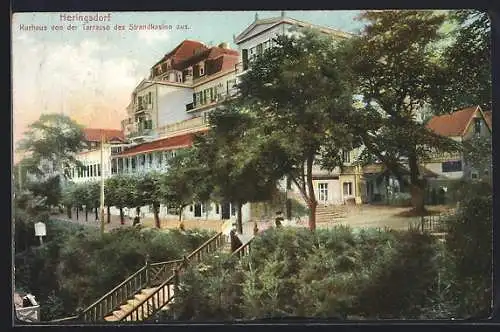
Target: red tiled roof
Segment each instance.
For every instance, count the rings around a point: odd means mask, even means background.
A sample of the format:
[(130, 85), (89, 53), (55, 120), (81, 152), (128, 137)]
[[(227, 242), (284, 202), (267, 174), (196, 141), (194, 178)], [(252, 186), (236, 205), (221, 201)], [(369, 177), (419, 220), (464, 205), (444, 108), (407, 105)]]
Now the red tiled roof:
[(456, 111), (452, 113), (433, 117), (427, 124), (427, 128), (433, 131), (437, 134), (444, 136), (462, 136), (470, 120), (478, 106), (475, 106)]
[(194, 135), (200, 133), (206, 132), (208, 130), (204, 130), (194, 133), (185, 134), (161, 139), (155, 141), (149, 142), (132, 147), (124, 151), (117, 156), (130, 156), (135, 155), (141, 153), (157, 151), (161, 151), (170, 150), (191, 146), (193, 142)]
[(85, 140), (91, 142), (97, 142), (101, 141), (101, 135), (104, 135), (104, 139), (107, 141), (114, 140), (112, 139), (124, 140), (124, 135), (122, 130), (112, 129), (105, 129), (89, 128), (85, 128), (83, 129)]
[(202, 49), (203, 51), (208, 49), (203, 43), (197, 41), (189, 40), (185, 40), (182, 42), (171, 51), (165, 55), (162, 59), (155, 64), (155, 66), (161, 63), (165, 60), (169, 58), (174, 58), (175, 62), (181, 62), (194, 55), (197, 50)]
[[(198, 63), (199, 62), (204, 60), (216, 63), (220, 61), (224, 62), (228, 61), (232, 62), (237, 63), (239, 54), (238, 51), (227, 49), (220, 47), (212, 47), (209, 49), (207, 49), (197, 54), (185, 59), (183, 62), (178, 64), (177, 68), (181, 70)], [(212, 71), (213, 74), (218, 71)], [(231, 66), (234, 67), (234, 65)]]

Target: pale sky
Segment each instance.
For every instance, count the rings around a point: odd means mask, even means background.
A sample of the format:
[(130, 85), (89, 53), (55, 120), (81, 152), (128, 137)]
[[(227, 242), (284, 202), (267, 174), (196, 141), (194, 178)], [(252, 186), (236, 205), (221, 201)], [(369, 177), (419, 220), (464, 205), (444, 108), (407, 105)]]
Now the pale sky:
[[(120, 122), (125, 116), (131, 92), (142, 79), (148, 75), (150, 67), (185, 39), (197, 40), (209, 45), (214, 45), (228, 41), (234, 50), (233, 36), (242, 32), (255, 18), (255, 11), (230, 12), (112, 12), (110, 22), (97, 22), (101, 25), (109, 24), (112, 31), (83, 31), (83, 22), (61, 22), (59, 13), (14, 13), (12, 20), (13, 131), (14, 143), (21, 138), (28, 125), (37, 119), (41, 113), (61, 112), (70, 116), (83, 125), (96, 128), (120, 128)], [(363, 24), (355, 19), (359, 11), (286, 11), (286, 16), (313, 23), (349, 32), (358, 32)], [(128, 24), (172, 24), (172, 31), (128, 31)], [(21, 25), (32, 25), (47, 25), (47, 31), (21, 31)], [(259, 18), (280, 16), (280, 11), (258, 12)], [(113, 31), (115, 24), (126, 25), (126, 31)], [(64, 31), (53, 31), (50, 26), (63, 24)], [(78, 31), (68, 31), (66, 27), (72, 23), (78, 27)], [(176, 25), (187, 25), (189, 29), (177, 30)], [(94, 16), (96, 13), (65, 13)]]

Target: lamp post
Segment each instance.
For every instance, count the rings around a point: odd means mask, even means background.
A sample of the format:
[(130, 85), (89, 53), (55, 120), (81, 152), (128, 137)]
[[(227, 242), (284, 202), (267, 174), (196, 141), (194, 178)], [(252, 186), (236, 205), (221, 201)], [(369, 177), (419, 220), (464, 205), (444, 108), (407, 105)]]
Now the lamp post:
[(35, 223), (34, 228), (35, 226), (35, 236), (39, 237), (40, 243), (40, 245), (43, 245), (43, 236), (46, 236), (46, 227), (45, 223), (41, 222), (37, 222), (39, 223)]

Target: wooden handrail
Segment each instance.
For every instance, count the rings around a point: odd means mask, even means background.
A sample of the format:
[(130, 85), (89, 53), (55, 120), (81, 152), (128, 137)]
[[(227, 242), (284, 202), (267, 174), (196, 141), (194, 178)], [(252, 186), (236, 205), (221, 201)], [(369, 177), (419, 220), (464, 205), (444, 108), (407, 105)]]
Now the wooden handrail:
[(153, 263), (150, 264), (151, 267), (161, 265), (163, 265), (175, 263), (179, 263), (183, 262), (183, 259), (176, 259), (178, 260), (165, 261), (161, 262)]
[(107, 299), (112, 296), (116, 293), (125, 285), (130, 281), (131, 281), (142, 272), (146, 270), (146, 266), (143, 266), (142, 268), (138, 270), (127, 278), (123, 282), (116, 286), (111, 290), (81, 312), (80, 316), (84, 317), (85, 319), (85, 314), (89, 312), (91, 310), (96, 307)]
[[(241, 246), (230, 255), (233, 256), (237, 255), (241, 257), (241, 256), (245, 255), (245, 251), (248, 251), (248, 254), (250, 251), (250, 243), (253, 241), (254, 237), (251, 238), (251, 239)], [(247, 249), (248, 247), (248, 250)]]
[(77, 316), (73, 316), (57, 319), (48, 321), (50, 322), (48, 323), (56, 323), (70, 321), (79, 320), (77, 319), (81, 316), (75, 315)]
[[(86, 320), (94, 321), (102, 319), (118, 306), (122, 304), (124, 300), (128, 299), (132, 294), (145, 287), (151, 281), (148, 277), (149, 267), (166, 266), (172, 264), (178, 264), (184, 260), (179, 259), (177, 260), (173, 260), (150, 264), (144, 266), (126, 279), (88, 307), (79, 315), (83, 320), (88, 321)], [(97, 311), (92, 315), (87, 315), (92, 311)], [(144, 278), (140, 275), (144, 272)], [(138, 281), (133, 280), (138, 277)], [(101, 307), (105, 304), (104, 308)]]
[(202, 250), (209, 244), (213, 242), (214, 240), (223, 235), (223, 234), (224, 233), (220, 232), (218, 233), (204, 243), (194, 251), (190, 254), (187, 257), (188, 261), (190, 259), (197, 254)]
[[(194, 257), (201, 259), (201, 254), (206, 248), (208, 254), (213, 247), (215, 252), (218, 248), (217, 244), (222, 244), (217, 242), (218, 239), (222, 239), (224, 235), (221, 231), (200, 246), (183, 260), (183, 263), (176, 267), (172, 276), (165, 280), (157, 287), (155, 291), (150, 294), (136, 305), (119, 320), (121, 321), (129, 319), (127, 318), (138, 320), (139, 316), (143, 320), (153, 315), (171, 301), (175, 295), (170, 292), (170, 288), (167, 288), (167, 295), (165, 299), (165, 288), (166, 286), (176, 282), (176, 278), (179, 272), (181, 272)], [(150, 301), (152, 302), (153, 308), (152, 312), (148, 311)], [(154, 301), (153, 297), (157, 297), (157, 302)], [(215, 247), (211, 245), (215, 242)], [(147, 317), (144, 317), (146, 311)], [(161, 297), (161, 303), (160, 300), (160, 295)]]

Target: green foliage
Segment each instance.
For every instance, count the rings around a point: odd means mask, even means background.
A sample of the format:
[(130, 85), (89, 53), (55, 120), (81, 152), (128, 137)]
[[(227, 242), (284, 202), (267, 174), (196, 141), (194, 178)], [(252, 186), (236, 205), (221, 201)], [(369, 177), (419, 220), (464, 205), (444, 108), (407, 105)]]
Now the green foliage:
[(210, 171), (205, 164), (201, 161), (199, 151), (195, 148), (190, 148), (179, 153), (173, 158), (168, 161), (168, 172), (160, 179), (160, 189), (162, 193), (163, 200), (169, 204), (177, 207), (179, 218), (182, 219), (182, 210), (193, 201), (200, 201), (204, 202), (208, 200), (213, 190), (212, 179), (210, 175)]
[(450, 34), (454, 41), (443, 51), (442, 63), (444, 67), (443, 76), (444, 81), (439, 87), (439, 92), (436, 96), (434, 104), (437, 110), (444, 113), (472, 105), (480, 105), (485, 110), (491, 110), (492, 97), (491, 92), (492, 84), (491, 65), (492, 61), (491, 54), (491, 25), (488, 13), (476, 10), (458, 10), (451, 13), (448, 17), (449, 22), (456, 27)]
[[(464, 160), (467, 165), (471, 168), (478, 173), (478, 180), (486, 181), (491, 183), (492, 179), (492, 135), (487, 135), (480, 137), (476, 136), (467, 141), (464, 145)], [(470, 174), (465, 173), (465, 177), (470, 178)]]
[(209, 262), (190, 270), (181, 280), (181, 300), (173, 306), (180, 319), (196, 320), (209, 319), (227, 320), (290, 316), (334, 318), (362, 317), (367, 318), (420, 318), (431, 305), (436, 293), (437, 267), (438, 250), (432, 236), (413, 232), (401, 232), (378, 230), (362, 230), (354, 232), (347, 227), (337, 227), (331, 230), (319, 230), (314, 232), (304, 229), (285, 228), (268, 230), (254, 240), (250, 255), (237, 262), (225, 256), (212, 258)]
[(19, 142), (18, 151), (27, 155), (24, 159), (22, 163), (31, 174), (38, 175), (42, 175), (47, 174), (47, 171), (58, 171), (66, 176), (63, 170), (73, 166), (79, 166), (80, 164), (75, 158), (75, 154), (79, 152), (83, 147), (83, 128), (75, 122), (70, 117), (60, 114), (54, 113), (52, 114), (42, 114), (39, 119), (30, 125), (28, 130), (25, 134), (25, 138)]
[(211, 257), (198, 266), (190, 266), (183, 275), (176, 301), (172, 304), (171, 311), (176, 313), (177, 319), (184, 320), (222, 321), (237, 318), (241, 316), (239, 305), (240, 284), (243, 280), (243, 276), (240, 271), (235, 270), (237, 266), (235, 261), (229, 260), (228, 254), (219, 254), (219, 256)]
[(386, 11), (365, 11), (359, 17), (368, 21), (360, 37), (351, 39), (346, 48), (346, 54), (351, 59), (353, 76), (357, 79), (358, 93), (362, 95), (364, 104), (351, 120), (351, 124), (362, 139), (365, 147), (365, 154), (369, 154), (372, 158), (384, 163), (391, 172), (406, 183), (403, 165), (407, 165), (410, 171), (410, 184), (412, 188), (412, 203), (418, 212), (422, 212), (424, 208), (423, 195), (426, 183), (421, 177), (419, 161), (434, 149), (445, 151), (456, 151), (460, 149), (460, 145), (445, 137), (441, 137), (426, 129), (425, 124), (414, 121), (424, 107), (432, 102), (439, 93), (436, 88), (441, 82), (442, 68), (437, 59), (436, 43), (440, 40), (440, 29), (446, 17), (433, 11), (393, 10)]
[(27, 189), (32, 192), (33, 195), (46, 198), (44, 200), (44, 205), (48, 208), (59, 205), (61, 201), (62, 197), (62, 192), (60, 180), (60, 176), (54, 176), (39, 180), (30, 181), (26, 183)]
[[(154, 262), (177, 259), (191, 252), (212, 236), (212, 232), (194, 230), (186, 232), (173, 231), (163, 232), (154, 229), (128, 228), (116, 229), (101, 236), (97, 229), (77, 224), (47, 220), (47, 235), (43, 246), (35, 247), (33, 242), (30, 248), (16, 255), (16, 287), (27, 289), (36, 296), (44, 310), (43, 320), (48, 320), (73, 315), (77, 308), (83, 308), (89, 305), (138, 269), (143, 266), (147, 255)], [(34, 233), (29, 235), (34, 239)]]
[(461, 200), (457, 215), (447, 221), (448, 234), (446, 244), (446, 248), (450, 261), (450, 271), (449, 275), (451, 290), (450, 298), (455, 300), (459, 317), (469, 316), (487, 318), (491, 310), (492, 287), (492, 189), (490, 184), (485, 182), (467, 185), (467, 195)]

